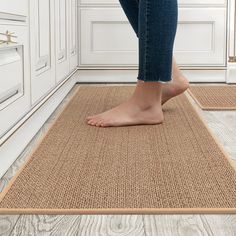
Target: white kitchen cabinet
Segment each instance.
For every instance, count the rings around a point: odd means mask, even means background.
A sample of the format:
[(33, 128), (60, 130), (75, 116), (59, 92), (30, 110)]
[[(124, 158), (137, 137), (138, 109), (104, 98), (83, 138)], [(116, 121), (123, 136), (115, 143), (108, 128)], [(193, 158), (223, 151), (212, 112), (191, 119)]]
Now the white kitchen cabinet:
[(54, 0), (30, 0), (30, 36), (31, 58), (31, 80), (32, 104), (36, 103), (52, 89), (55, 85), (55, 55), (54, 44), (55, 46), (54, 37)]
[[(77, 44), (77, 0), (0, 0), (0, 33), (5, 33), (9, 36), (0, 35), (0, 178), (19, 155), (71, 89), (77, 81), (77, 74), (73, 73), (77, 68), (77, 59), (78, 55)], [(14, 33), (18, 38), (12, 37), (9, 33)], [(8, 45), (4, 41), (9, 41)]]
[(77, 52), (77, 4), (76, 0), (55, 0), (55, 37), (56, 59), (56, 82), (58, 83), (67, 77), (68, 74), (77, 68), (78, 55)]
[[(80, 65), (85, 66), (91, 65), (114, 66), (134, 66), (138, 64), (138, 40), (122, 9), (118, 8), (88, 8), (80, 8), (81, 29), (80, 38)], [(209, 7), (207, 8), (179, 8), (179, 18), (174, 51), (179, 64), (186, 66), (225, 66), (226, 62), (226, 8), (215, 8)]]
[[(24, 22), (19, 22), (15, 23), (0, 20), (0, 33), (6, 34), (10, 33), (14, 33), (13, 36), (17, 36), (17, 38), (11, 38), (11, 40), (17, 43), (10, 42), (9, 44), (3, 43), (0, 46), (0, 114), (0, 138), (11, 128), (29, 111), (30, 107), (30, 90), (29, 57), (29, 51), (28, 28)], [(0, 40), (7, 40), (7, 37), (3, 35), (0, 35)]]
[(64, 79), (68, 74), (69, 72), (69, 24), (68, 19), (69, 21), (68, 11), (69, 5), (67, 0), (55, 0), (55, 37), (56, 59), (56, 79), (57, 83)]
[(76, 69), (77, 65), (77, 24), (76, 26), (77, 18), (77, 7), (76, 0), (34, 0), (30, 3), (31, 7), (30, 11), (31, 17), (31, 26), (32, 30), (31, 35), (31, 44), (32, 63), (35, 67), (32, 73), (32, 102), (36, 103), (58, 84), (68, 77), (70, 72)]

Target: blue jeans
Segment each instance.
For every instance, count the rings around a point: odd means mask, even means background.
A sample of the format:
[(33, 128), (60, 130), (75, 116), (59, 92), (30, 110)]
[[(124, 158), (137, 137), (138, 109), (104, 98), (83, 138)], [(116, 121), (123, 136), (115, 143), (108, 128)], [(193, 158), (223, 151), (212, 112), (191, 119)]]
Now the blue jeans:
[(172, 62), (174, 41), (177, 29), (178, 13), (178, 5), (177, 0), (119, 0), (120, 3), (127, 17), (139, 40), (139, 63), (138, 80), (146, 81), (167, 82), (172, 80)]

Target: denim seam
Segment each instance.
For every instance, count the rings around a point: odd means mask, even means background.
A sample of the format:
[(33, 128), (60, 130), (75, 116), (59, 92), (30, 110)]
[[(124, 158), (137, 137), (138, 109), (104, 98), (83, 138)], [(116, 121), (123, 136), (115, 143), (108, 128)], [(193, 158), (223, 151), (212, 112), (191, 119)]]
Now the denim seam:
[(151, 0), (146, 0), (146, 4), (145, 19), (145, 55), (144, 59), (145, 57), (144, 76), (144, 80), (148, 79), (147, 78), (148, 70), (147, 71), (148, 59), (148, 52), (149, 46), (148, 48), (149, 32), (148, 21), (149, 19), (149, 1)]

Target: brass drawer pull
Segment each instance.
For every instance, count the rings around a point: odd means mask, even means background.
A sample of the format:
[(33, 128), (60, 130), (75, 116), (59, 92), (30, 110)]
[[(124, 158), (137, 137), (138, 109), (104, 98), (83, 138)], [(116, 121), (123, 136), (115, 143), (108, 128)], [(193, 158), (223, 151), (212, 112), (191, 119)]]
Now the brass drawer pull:
[(63, 55), (57, 59), (59, 60), (58, 61), (63, 59), (65, 56)]
[(236, 62), (236, 56), (229, 56), (229, 58), (228, 62)]
[(47, 67), (47, 62), (45, 62), (42, 66), (36, 69), (36, 71), (39, 71), (46, 67)]
[(4, 43), (8, 44), (13, 43), (17, 43), (17, 42), (12, 40), (12, 38), (17, 38), (17, 36), (13, 35), (16, 33), (12, 32), (12, 33), (8, 31), (5, 32), (7, 33), (0, 33), (0, 35), (2, 35), (6, 36), (6, 40), (0, 40), (0, 44), (4, 44)]

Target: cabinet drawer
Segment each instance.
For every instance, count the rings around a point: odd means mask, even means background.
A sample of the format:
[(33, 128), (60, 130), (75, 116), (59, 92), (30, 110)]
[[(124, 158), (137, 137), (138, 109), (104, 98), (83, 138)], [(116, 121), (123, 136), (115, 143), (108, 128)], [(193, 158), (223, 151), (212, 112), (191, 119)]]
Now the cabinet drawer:
[(19, 4), (19, 0), (1, 0), (0, 3), (0, 12), (5, 13), (7, 13), (17, 15), (27, 16), (28, 14), (28, 0), (20, 0), (20, 2)]
[(29, 43), (28, 38), (28, 30), (26, 26), (18, 25), (12, 25), (8, 24), (2, 25), (0, 23), (0, 33), (4, 33), (7, 31), (14, 32), (17, 37), (12, 39), (18, 43), (1, 44), (0, 49), (0, 137), (2, 136), (23, 117), (30, 108), (30, 93), (29, 62), (29, 51), (28, 47)]
[[(227, 0), (178, 0), (178, 2), (179, 6), (184, 5), (192, 6), (201, 5), (210, 5), (214, 6), (218, 5), (222, 6), (226, 6), (227, 2)], [(99, 5), (100, 4), (109, 4), (120, 5), (120, 4), (119, 0), (79, 0), (79, 4), (83, 5), (83, 4), (87, 5), (86, 4), (90, 5), (91, 4)], [(128, 1), (130, 0), (126, 0)]]
[[(85, 65), (126, 66), (138, 65), (138, 40), (125, 15), (121, 8), (86, 8), (80, 10), (81, 21), (80, 46), (80, 65)], [(226, 34), (226, 9), (222, 8), (181, 8), (179, 12), (179, 19), (174, 50), (179, 63), (184, 66), (225, 66)]]
[(119, 8), (88, 8), (86, 9), (84, 8), (80, 10), (81, 23), (80, 28), (80, 59), (79, 61), (81, 65), (132, 65), (137, 64), (137, 59), (138, 43), (137, 38), (123, 11)]
[(10, 47), (5, 49), (1, 49), (0, 52), (0, 71), (1, 75), (0, 80), (0, 110), (4, 109), (8, 104), (14, 101), (22, 96), (24, 91), (23, 90), (23, 63), (22, 46), (18, 47)]

